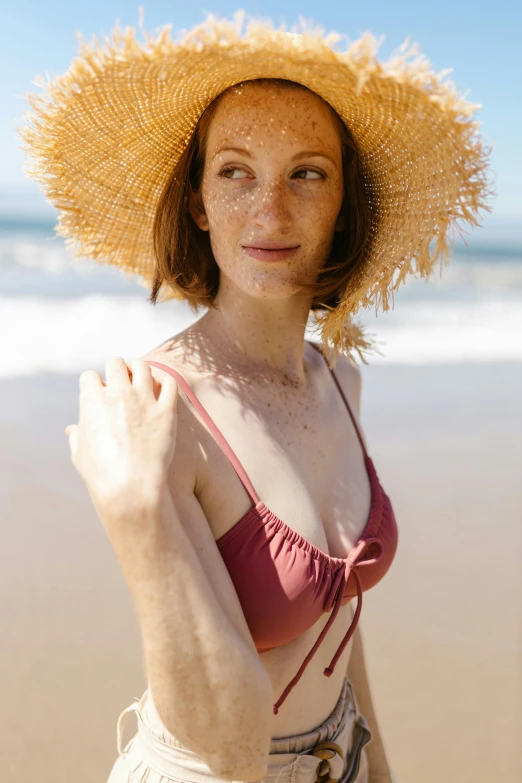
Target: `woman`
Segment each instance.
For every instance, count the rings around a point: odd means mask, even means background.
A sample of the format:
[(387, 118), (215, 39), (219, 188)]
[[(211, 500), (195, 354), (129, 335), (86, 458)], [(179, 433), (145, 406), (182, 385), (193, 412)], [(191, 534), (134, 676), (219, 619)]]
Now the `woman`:
[[(80, 423), (67, 427), (73, 463), (83, 477), (127, 581), (140, 621), (149, 687), (140, 700), (124, 710), (118, 722), (118, 756), (108, 781), (290, 780), (371, 783), (393, 780), (371, 699), (358, 623), (363, 593), (385, 576), (397, 548), (397, 528), (391, 504), (379, 481), (358, 424), (362, 377), (349, 351), (369, 346), (349, 318), (355, 295), (372, 289), (383, 297), (398, 263), (398, 241), (384, 229), (390, 210), (360, 151), (360, 144), (332, 103), (310, 88), (314, 77), (276, 78), (268, 73), (223, 83), (199, 113), (190, 137), (182, 144), (154, 199), (154, 264), (141, 275), (153, 283), (151, 301), (156, 302), (161, 286), (208, 310), (197, 323), (128, 364), (119, 356), (106, 361), (106, 382), (92, 369), (80, 374)], [(427, 253), (427, 239), (436, 236), (443, 252), (453, 181), (444, 189), (434, 178), (443, 158), (431, 160), (430, 204), (440, 190), (445, 212), (424, 226), (416, 244), (418, 268), (427, 275), (435, 259)], [(304, 338), (312, 310), (334, 349), (334, 362)], [(467, 186), (468, 218), (482, 203), (486, 180), (478, 188), (460, 168), (461, 202)], [(108, 233), (85, 225), (99, 210), (92, 202), (76, 225), (76, 235), (95, 252), (93, 237)], [(123, 751), (121, 744), (122, 718), (132, 709), (137, 711), (139, 731)], [(140, 156), (134, 153), (134, 166), (122, 165), (128, 179), (145, 180)], [(215, 39), (209, 38), (202, 52), (214, 51), (214, 64), (225, 73)], [(477, 141), (473, 156), (475, 176), (486, 161)], [(187, 36), (183, 74), (188, 78), (193, 41)], [(379, 235), (393, 256), (378, 265)], [(130, 253), (112, 261), (128, 269)], [(281, 40), (290, 62), (294, 43)], [(404, 223), (401, 237), (418, 235)], [(382, 145), (377, 172), (389, 150)], [(63, 188), (68, 175), (62, 169), (57, 179)], [(388, 140), (397, 118), (391, 118), (385, 136)], [(130, 194), (129, 182), (120, 177), (119, 186)], [(329, 57), (318, 47), (315, 58)], [(262, 53), (273, 45), (262, 40)]]

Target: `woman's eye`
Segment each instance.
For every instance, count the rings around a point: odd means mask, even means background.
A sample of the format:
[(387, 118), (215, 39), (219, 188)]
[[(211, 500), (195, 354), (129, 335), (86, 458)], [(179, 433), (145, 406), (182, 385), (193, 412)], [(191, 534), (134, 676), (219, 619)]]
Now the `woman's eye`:
[[(315, 170), (311, 169), (302, 169), (298, 171), (297, 170), (296, 174), (301, 174), (305, 173), (310, 172), (313, 174), (317, 175), (318, 178), (324, 178), (322, 174), (319, 172)], [(315, 180), (316, 177), (311, 178)]]
[[(324, 175), (317, 171), (313, 169), (302, 169), (296, 172), (295, 172), (294, 176), (305, 174), (309, 172), (317, 176), (310, 178), (312, 179), (324, 179)], [(237, 171), (240, 172), (244, 170), (235, 167), (226, 167), (220, 171), (220, 176), (231, 179), (237, 179), (237, 177), (227, 176), (228, 173)], [(307, 177), (298, 177), (304, 179)]]
[(221, 176), (228, 178), (231, 179), (234, 177), (226, 177), (227, 172), (241, 171), (240, 172), (243, 170), (235, 167), (226, 167), (228, 168), (224, 168), (220, 173), (220, 177)]

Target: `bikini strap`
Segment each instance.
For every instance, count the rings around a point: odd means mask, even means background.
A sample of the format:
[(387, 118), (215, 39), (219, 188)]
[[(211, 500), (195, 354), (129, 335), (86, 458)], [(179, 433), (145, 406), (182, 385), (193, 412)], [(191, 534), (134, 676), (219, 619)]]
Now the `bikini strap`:
[(330, 366), (320, 346), (316, 343), (310, 341), (310, 343), (322, 356), (332, 376), (343, 399), (350, 416), (365, 457), (369, 457), (357, 422), (352, 412), (351, 407), (334, 370)]
[(186, 381), (178, 371), (160, 362), (149, 360), (145, 360), (148, 364), (162, 369), (175, 378), (181, 388), (211, 432), (220, 447), (229, 460), (232, 466), (237, 474), (254, 505), (256, 505), (260, 502), (257, 494), (238, 458), (225, 438), (219, 429), (196, 396)]

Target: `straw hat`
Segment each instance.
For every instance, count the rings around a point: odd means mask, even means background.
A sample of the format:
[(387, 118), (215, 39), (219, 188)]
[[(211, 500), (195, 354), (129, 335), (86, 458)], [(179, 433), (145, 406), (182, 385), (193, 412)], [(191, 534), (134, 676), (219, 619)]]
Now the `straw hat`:
[[(451, 69), (434, 74), (427, 59), (407, 39), (385, 64), (375, 57), (381, 43), (369, 31), (342, 50), (336, 44), (346, 36), (325, 32), (301, 19), (297, 30), (274, 29), (271, 21), (250, 17), (244, 33), (245, 11), (239, 10), (230, 21), (209, 14), (203, 23), (173, 39), (168, 24), (155, 37), (145, 32), (140, 8), (140, 27), (146, 43), (138, 43), (134, 28), (115, 27), (104, 47), (95, 37), (90, 45), (79, 34), (79, 53), (63, 76), (33, 82), (44, 90), (43, 95), (27, 94), (26, 98), (33, 111), (23, 113), (29, 124), (17, 129), (33, 162), (24, 166), (24, 172), (37, 181), (60, 215), (55, 228), (75, 257), (89, 257), (139, 276), (143, 285), (150, 286), (155, 272), (152, 232), (155, 209), (164, 186), (206, 106), (226, 88), (245, 80), (279, 77), (297, 82), (317, 93), (335, 109), (352, 133), (358, 147), (371, 216), (370, 243), (365, 263), (352, 280), (336, 309), (321, 311), (317, 319), (324, 347), (349, 353), (376, 349), (352, 318), (360, 308), (390, 310), (390, 298), (410, 273), (429, 278), (439, 257), (441, 269), (449, 260), (451, 229), (464, 233), (458, 224), (479, 225), (479, 210), (493, 211), (485, 199), (494, 193), (488, 180), (489, 154), (480, 137), (474, 111), (481, 106), (466, 101), (451, 81), (441, 81)], [(181, 295), (170, 286), (160, 297), (161, 302)]]

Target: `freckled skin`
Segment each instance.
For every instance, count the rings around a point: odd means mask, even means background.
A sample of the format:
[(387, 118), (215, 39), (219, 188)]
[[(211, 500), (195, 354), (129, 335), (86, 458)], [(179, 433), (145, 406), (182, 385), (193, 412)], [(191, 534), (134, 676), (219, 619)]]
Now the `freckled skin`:
[[(303, 345), (304, 329), (310, 308), (309, 296), (301, 293), (299, 280), (312, 281), (327, 259), (336, 230), (344, 228), (343, 217), (339, 215), (343, 197), (341, 143), (329, 109), (322, 99), (309, 91), (286, 90), (273, 86), (247, 84), (224, 95), (214, 116), (209, 133), (202, 186), (191, 205), (191, 212), (199, 228), (209, 231), (212, 249), (220, 271), (220, 288), (216, 302), (219, 309), (210, 311), (198, 324), (201, 335), (212, 341), (221, 357), (251, 377), (251, 385), (257, 385), (262, 374), (261, 387), (268, 390), (275, 407), (270, 423), (274, 429), (289, 428), (285, 441), (288, 446), (302, 447), (296, 434), (308, 427), (318, 403), (303, 366)], [(268, 263), (251, 258), (241, 247), (260, 239), (276, 240), (300, 246), (298, 252), (286, 261)], [(293, 161), (293, 154), (302, 151), (317, 152), (329, 157), (310, 155)], [(235, 152), (221, 148), (243, 147), (253, 156)]]
[[(336, 230), (343, 229), (343, 217), (339, 216), (343, 195), (341, 144), (329, 108), (320, 97), (308, 91), (283, 89), (254, 83), (237, 88), (223, 96), (210, 126), (202, 186), (191, 205), (191, 213), (199, 228), (209, 232), (212, 249), (220, 271), (220, 287), (217, 299), (218, 311), (210, 311), (201, 326), (214, 336), (226, 334), (237, 358), (275, 376), (280, 375), (281, 385), (298, 389), (303, 383), (302, 352), (303, 330), (310, 308), (309, 297), (300, 293), (299, 280), (312, 281), (327, 259)], [(248, 256), (241, 247), (257, 240), (274, 240), (300, 246), (297, 253), (285, 261), (263, 262)], [(331, 157), (308, 156), (292, 161), (294, 154), (303, 151), (318, 152)], [(233, 151), (220, 151), (229, 146), (245, 148), (252, 156)]]
[[(207, 231), (221, 278), (215, 305), (198, 322), (150, 352), (149, 356), (178, 368), (234, 449), (262, 500), (281, 518), (313, 544), (335, 556), (342, 556), (358, 539), (366, 521), (370, 502), (369, 486), (357, 437), (323, 358), (304, 339), (311, 301), (299, 284), (313, 279), (326, 261), (336, 232), (345, 227), (341, 209), (343, 198), (342, 146), (331, 110), (321, 98), (308, 90), (253, 83), (232, 89), (221, 98), (210, 125), (202, 183), (199, 192), (191, 194), (189, 210), (200, 230)], [(252, 505), (229, 462), (193, 411), (181, 401), (178, 412), (178, 447), (173, 463), (171, 492), (175, 499), (181, 478), (195, 465), (196, 493), (216, 540), (224, 534)], [(320, 676), (340, 643), (353, 614), (350, 602), (340, 609), (338, 619), (274, 723), (274, 737), (308, 731), (330, 714), (338, 697), (351, 648), (350, 642), (330, 679)], [(326, 614), (311, 630), (288, 645), (260, 655), (272, 681), (275, 698), (294, 675), (327, 620)], [(261, 240), (277, 241), (300, 246), (295, 254), (282, 261), (264, 262), (245, 253), (242, 246)], [(348, 395), (357, 396), (356, 370), (347, 363), (338, 371)], [(229, 147), (242, 148), (251, 154), (223, 149)]]

